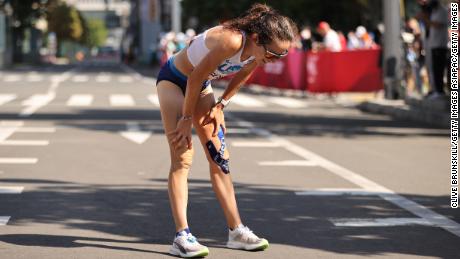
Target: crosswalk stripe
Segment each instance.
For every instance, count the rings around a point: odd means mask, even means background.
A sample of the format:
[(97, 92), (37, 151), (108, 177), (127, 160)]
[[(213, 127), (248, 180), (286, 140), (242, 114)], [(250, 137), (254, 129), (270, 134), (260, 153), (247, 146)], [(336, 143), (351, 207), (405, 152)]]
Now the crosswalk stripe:
[(338, 219), (329, 219), (335, 226), (342, 227), (384, 227), (397, 226), (416, 225), (433, 226), (433, 223), (425, 219), (421, 218), (342, 218)]
[(0, 146), (44, 146), (49, 145), (49, 141), (45, 140), (3, 140), (5, 141), (0, 141)]
[(22, 116), (29, 116), (42, 107), (46, 105), (50, 102), (55, 98), (55, 94), (54, 93), (51, 93), (47, 94), (37, 94), (32, 96), (26, 100), (22, 102), (22, 105), (27, 106), (27, 107), (22, 110), (19, 115)]
[(38, 162), (38, 159), (36, 158), (0, 158), (0, 164), (34, 164)]
[(135, 104), (134, 100), (131, 95), (123, 94), (116, 94), (114, 95), (110, 95), (110, 100), (111, 106), (134, 106)]
[(40, 75), (32, 74), (30, 76), (29, 74), (26, 78), (26, 81), (31, 82), (39, 82), (44, 80), (44, 77)]
[(10, 216), (0, 216), (0, 226), (5, 225), (7, 224), (10, 218)]
[(256, 99), (244, 94), (240, 93), (238, 93), (238, 94), (231, 98), (231, 102), (236, 104), (240, 106), (247, 107), (266, 107), (266, 104)]
[(93, 100), (93, 96), (92, 95), (82, 94), (75, 94), (71, 96), (67, 102), (67, 105), (70, 106), (90, 106)]
[(154, 94), (150, 94), (152, 95), (148, 95), (148, 97), (147, 97), (149, 101), (153, 104), (158, 107), (160, 107), (159, 98), (158, 100), (158, 95)]
[(23, 186), (0, 186), (0, 194), (19, 194), (23, 192), (24, 188)]
[(15, 132), (30, 133), (52, 133), (56, 132), (56, 128), (50, 127), (22, 127), (16, 129)]
[(267, 147), (280, 147), (280, 145), (279, 143), (271, 142), (261, 142), (243, 141), (245, 142), (242, 141), (238, 142), (233, 142), (230, 144), (234, 147), (252, 147), (256, 148)]
[(103, 74), (99, 74), (96, 78), (96, 82), (104, 83), (106, 82), (110, 82), (111, 78), (111, 76)]
[(130, 76), (119, 76), (118, 79), (119, 82), (124, 83), (129, 83), (134, 81), (134, 79)]
[(87, 82), (89, 79), (89, 77), (85, 75), (75, 75), (72, 79), (73, 82)]
[(366, 189), (351, 188), (345, 189), (347, 188), (324, 188), (322, 189), (318, 189), (302, 191), (295, 192), (296, 195), (303, 196), (374, 196), (382, 194), (381, 192), (372, 191), (364, 190)]
[(6, 104), (7, 103), (17, 98), (17, 95), (13, 94), (0, 94), (0, 105)]
[(288, 160), (284, 161), (268, 161), (258, 162), (259, 165), (264, 166), (317, 166), (317, 163), (313, 162), (314, 161), (300, 160)]
[(283, 97), (268, 97), (267, 100), (272, 103), (285, 107), (290, 108), (303, 108), (307, 107), (307, 103), (304, 101), (297, 100), (293, 98)]
[(3, 81), (8, 82), (16, 82), (21, 80), (21, 77), (18, 75), (6, 75), (5, 77), (4, 75)]

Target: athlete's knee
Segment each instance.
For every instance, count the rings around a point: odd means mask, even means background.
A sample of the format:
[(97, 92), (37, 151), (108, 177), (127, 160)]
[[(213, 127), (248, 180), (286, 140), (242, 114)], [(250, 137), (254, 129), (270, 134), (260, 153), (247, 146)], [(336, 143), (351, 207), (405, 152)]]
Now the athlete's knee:
[(179, 170), (184, 171), (188, 171), (192, 165), (193, 159), (193, 155), (194, 151), (192, 147), (192, 149), (188, 149), (186, 146), (185, 148), (180, 150), (174, 151), (172, 152), (171, 163), (171, 170), (173, 171), (177, 171)]

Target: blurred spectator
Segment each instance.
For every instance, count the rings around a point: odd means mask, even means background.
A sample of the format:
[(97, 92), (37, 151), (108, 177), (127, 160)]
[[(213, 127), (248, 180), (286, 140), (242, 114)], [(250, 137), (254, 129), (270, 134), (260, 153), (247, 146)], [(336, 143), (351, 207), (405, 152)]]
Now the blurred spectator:
[(426, 51), (431, 53), (431, 67), (433, 75), (433, 85), (429, 95), (430, 100), (445, 96), (443, 87), (444, 85), (444, 73), (447, 66), (448, 42), (448, 12), (446, 8), (440, 4), (438, 0), (425, 0), (423, 1), (419, 1), (422, 7), (422, 12), (417, 17), (424, 23), (427, 28), (428, 33)]
[(406, 29), (406, 33), (412, 36), (407, 41), (408, 48), (407, 46), (407, 59), (410, 65), (414, 80), (415, 88), (420, 95), (423, 95), (423, 81), (421, 73), (425, 61), (422, 36), (420, 26), (416, 19), (412, 18), (407, 21)]
[(363, 26), (358, 26), (356, 29), (356, 35), (359, 40), (361, 49), (370, 49), (375, 47), (374, 41), (373, 40), (367, 31), (367, 29)]
[(302, 50), (307, 51), (311, 50), (312, 48), (312, 36), (310, 27), (304, 27), (301, 32), (300, 34), (302, 47)]
[(350, 31), (347, 36), (348, 37), (348, 41), (347, 48), (351, 50), (358, 49), (360, 48), (360, 41), (358, 37), (356, 35), (354, 31)]
[(325, 50), (330, 51), (337, 52), (342, 50), (342, 48), (338, 34), (334, 30), (330, 28), (330, 26), (327, 22), (323, 21), (318, 24), (317, 30), (319, 34), (323, 37), (323, 42), (324, 43), (319, 46), (319, 50)]
[(346, 50), (347, 48), (347, 40), (343, 33), (340, 31), (337, 32), (341, 46), (342, 51), (343, 50)]

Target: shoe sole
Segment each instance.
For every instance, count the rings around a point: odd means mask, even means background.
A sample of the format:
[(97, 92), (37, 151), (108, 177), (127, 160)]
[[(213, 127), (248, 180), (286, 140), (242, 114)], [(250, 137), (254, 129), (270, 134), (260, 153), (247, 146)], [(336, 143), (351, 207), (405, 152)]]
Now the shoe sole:
[(173, 248), (171, 248), (169, 252), (170, 254), (175, 256), (179, 256), (183, 258), (195, 258), (204, 257), (208, 255), (209, 255), (209, 251), (210, 250), (206, 249), (202, 251), (197, 252), (197, 254), (194, 254), (188, 255), (181, 252), (180, 251), (180, 250)]
[(250, 251), (262, 251), (268, 248), (269, 246), (269, 245), (268, 241), (264, 239), (260, 245), (253, 247), (251, 247), (239, 242), (229, 243), (227, 243), (227, 248), (243, 250)]

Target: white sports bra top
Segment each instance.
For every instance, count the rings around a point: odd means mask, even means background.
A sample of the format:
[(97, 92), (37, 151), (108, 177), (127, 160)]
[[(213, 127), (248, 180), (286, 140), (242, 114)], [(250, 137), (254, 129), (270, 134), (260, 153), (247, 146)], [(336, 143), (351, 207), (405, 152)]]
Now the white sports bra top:
[[(250, 57), (244, 61), (241, 61), (241, 55), (243, 51), (245, 45), (246, 37), (244, 31), (241, 31), (243, 38), (243, 44), (240, 50), (233, 56), (227, 59), (217, 67), (215, 71), (209, 75), (208, 80), (218, 79), (223, 77), (237, 72), (252, 61), (254, 60), (254, 56)], [(210, 51), (205, 44), (206, 35), (209, 30), (206, 31), (196, 36), (189, 45), (187, 51), (187, 55), (190, 62), (195, 68), (201, 61)]]

